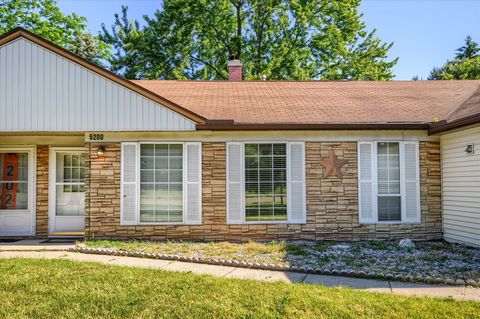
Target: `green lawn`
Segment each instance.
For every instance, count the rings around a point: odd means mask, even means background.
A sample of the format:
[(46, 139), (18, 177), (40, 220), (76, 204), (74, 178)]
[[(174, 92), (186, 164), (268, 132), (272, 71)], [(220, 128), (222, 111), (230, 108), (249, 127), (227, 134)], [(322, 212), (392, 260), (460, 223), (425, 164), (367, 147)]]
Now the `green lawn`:
[(0, 318), (144, 318), (413, 318), (477, 318), (480, 313), (480, 303), (472, 302), (462, 302), (444, 299), (417, 298), (370, 293), (345, 289), (303, 285), (294, 285), (219, 278), (154, 270), (110, 266), (61, 260), (0, 259)]

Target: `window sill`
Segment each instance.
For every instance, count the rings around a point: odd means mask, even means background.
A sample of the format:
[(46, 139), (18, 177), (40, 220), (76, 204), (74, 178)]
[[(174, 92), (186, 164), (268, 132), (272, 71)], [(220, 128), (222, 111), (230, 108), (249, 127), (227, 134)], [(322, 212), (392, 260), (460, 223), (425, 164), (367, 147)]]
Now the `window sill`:
[(197, 224), (189, 224), (182, 222), (161, 222), (163, 223), (157, 222), (142, 222), (138, 223), (129, 225), (121, 225), (124, 226), (184, 226), (197, 225), (201, 225), (201, 223)]
[(407, 225), (412, 224), (410, 225), (417, 224), (421, 224), (421, 222), (411, 222), (393, 221), (387, 221), (383, 222), (359, 222), (359, 224), (364, 225)]
[[(263, 225), (285, 224), (306, 224), (306, 222), (301, 222), (283, 221), (245, 221), (237, 224), (246, 225)], [(229, 224), (228, 222), (227, 224)]]

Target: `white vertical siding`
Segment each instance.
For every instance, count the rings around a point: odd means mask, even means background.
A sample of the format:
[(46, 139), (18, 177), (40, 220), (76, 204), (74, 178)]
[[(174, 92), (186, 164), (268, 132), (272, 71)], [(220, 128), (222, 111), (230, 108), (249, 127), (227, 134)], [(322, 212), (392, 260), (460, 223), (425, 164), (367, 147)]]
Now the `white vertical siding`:
[(195, 122), (141, 95), (23, 38), (18, 39), (0, 47), (0, 131), (147, 131), (151, 130), (162, 131), (178, 131), (195, 130)]
[[(443, 210), (444, 238), (449, 241), (464, 243), (480, 246), (480, 127), (476, 127), (456, 132), (448, 133), (441, 137), (442, 163), (442, 188)], [(475, 144), (475, 154), (467, 154), (465, 151), (467, 144)]]

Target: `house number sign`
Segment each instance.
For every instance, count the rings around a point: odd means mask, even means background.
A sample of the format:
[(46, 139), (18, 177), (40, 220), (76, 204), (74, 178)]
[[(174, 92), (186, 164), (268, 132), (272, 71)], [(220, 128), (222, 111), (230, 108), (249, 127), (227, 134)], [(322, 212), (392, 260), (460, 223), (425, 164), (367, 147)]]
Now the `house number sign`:
[(93, 134), (89, 134), (89, 140), (92, 141), (103, 141), (104, 139), (104, 134), (103, 134), (91, 133)]
[(18, 179), (19, 157), (15, 152), (11, 154), (5, 154), (3, 166), (3, 174), (2, 179), (5, 183), (2, 183), (1, 195), (1, 201), (0, 205), (2, 209), (16, 209), (16, 204), (17, 184), (13, 182)]

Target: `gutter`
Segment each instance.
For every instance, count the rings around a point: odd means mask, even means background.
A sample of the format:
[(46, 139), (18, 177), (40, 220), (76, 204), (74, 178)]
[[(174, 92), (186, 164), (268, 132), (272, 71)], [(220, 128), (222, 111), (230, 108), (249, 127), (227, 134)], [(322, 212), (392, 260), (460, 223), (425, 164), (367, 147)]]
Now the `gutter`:
[(207, 120), (204, 124), (200, 123), (196, 125), (196, 130), (229, 131), (255, 131), (278, 130), (428, 130), (428, 134), (431, 135), (462, 127), (480, 123), (480, 113), (461, 118), (450, 122), (443, 120), (438, 122), (422, 123), (399, 123), (397, 122), (391, 123), (308, 123), (304, 124), (300, 123), (237, 123), (232, 120)]
[(366, 123), (344, 123), (346, 124), (332, 123), (305, 124), (297, 123), (236, 123), (232, 120), (207, 120), (205, 124), (196, 124), (196, 130), (211, 130), (232, 131), (245, 130), (250, 131), (257, 130), (255, 131), (272, 130), (427, 130), (430, 126), (426, 123)]
[(473, 115), (468, 116), (449, 122), (444, 120), (437, 123), (430, 123), (428, 131), (429, 135), (435, 134), (466, 126), (475, 124), (480, 123), (480, 114), (475, 114)]

